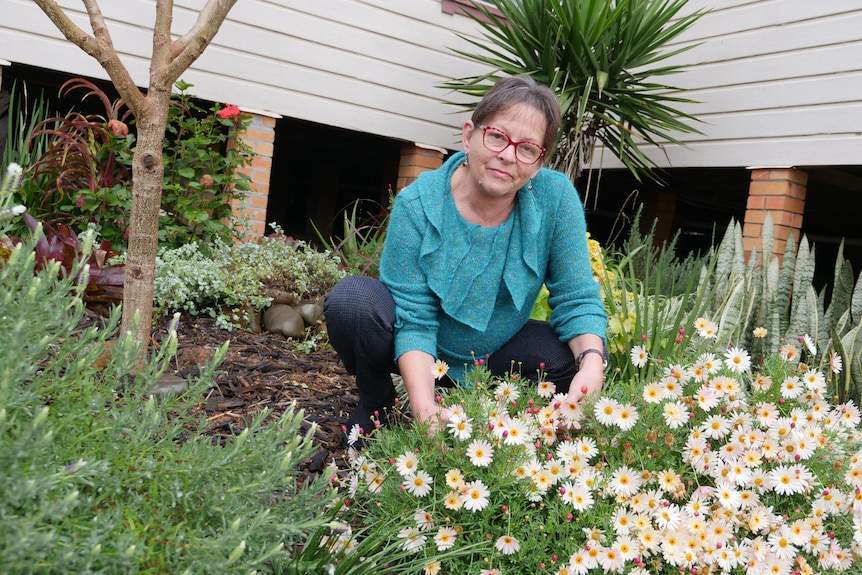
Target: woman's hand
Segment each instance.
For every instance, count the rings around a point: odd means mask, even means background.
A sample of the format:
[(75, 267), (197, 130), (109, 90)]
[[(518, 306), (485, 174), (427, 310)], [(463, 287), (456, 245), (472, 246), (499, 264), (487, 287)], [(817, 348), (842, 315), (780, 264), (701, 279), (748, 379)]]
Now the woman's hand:
[(587, 369), (583, 369), (576, 374), (571, 383), (567, 395), (567, 400), (575, 402), (580, 402), (587, 396), (593, 393), (598, 392), (603, 388), (603, 370), (599, 372), (597, 377), (594, 373), (587, 373)]

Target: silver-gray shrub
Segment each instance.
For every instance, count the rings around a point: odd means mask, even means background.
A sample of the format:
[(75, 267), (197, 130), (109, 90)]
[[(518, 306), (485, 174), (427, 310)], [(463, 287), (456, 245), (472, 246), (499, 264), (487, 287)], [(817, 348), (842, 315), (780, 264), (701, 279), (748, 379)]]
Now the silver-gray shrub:
[(211, 245), (192, 243), (173, 249), (160, 249), (157, 259), (154, 292), (154, 308), (159, 315), (179, 311), (219, 318), (229, 324), (234, 323), (228, 318), (233, 310), (247, 308), (261, 310), (270, 304), (275, 293), (279, 291), (286, 292), (298, 301), (319, 299), (344, 275), (337, 257), (328, 251), (319, 252), (303, 242), (289, 242), (277, 237), (265, 237), (239, 244), (216, 243)]

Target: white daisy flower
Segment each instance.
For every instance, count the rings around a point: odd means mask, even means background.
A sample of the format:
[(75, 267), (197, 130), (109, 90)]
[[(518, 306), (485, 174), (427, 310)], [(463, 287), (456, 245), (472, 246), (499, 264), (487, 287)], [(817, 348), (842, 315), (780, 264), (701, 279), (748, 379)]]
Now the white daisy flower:
[(641, 368), (645, 366), (648, 359), (648, 355), (646, 347), (642, 345), (638, 345), (633, 347), (630, 353), (630, 357), (633, 365), (638, 368)]
[(596, 403), (594, 407), (594, 413), (596, 418), (602, 425), (609, 426), (613, 425), (617, 419), (620, 405), (614, 398), (601, 397)]
[(621, 404), (619, 407), (615, 415), (613, 423), (623, 431), (627, 431), (633, 428), (636, 424), (639, 418), (638, 412), (634, 406), (630, 404)]
[(674, 430), (685, 425), (688, 421), (689, 417), (689, 413), (684, 403), (677, 401), (665, 403), (663, 409), (663, 417), (667, 426)]
[(473, 430), (472, 421), (470, 418), (462, 417), (455, 415), (451, 415), (447, 427), (455, 438), (460, 441), (467, 441), (472, 435)]
[(494, 394), (494, 397), (499, 400), (507, 402), (512, 402), (517, 400), (520, 395), (520, 392), (515, 384), (508, 381), (502, 381), (498, 386)]
[(817, 352), (816, 346), (812, 338), (807, 334), (802, 335), (802, 340), (807, 350), (810, 355), (815, 356)]
[(403, 544), (403, 549), (407, 551), (417, 551), (423, 549), (427, 538), (415, 527), (410, 527), (405, 527), (398, 532), (397, 536), (405, 540)]
[(414, 474), (418, 467), (419, 461), (417, 455), (412, 451), (407, 451), (399, 455), (396, 461), (396, 469), (402, 477), (407, 477)]
[(415, 474), (405, 477), (404, 483), (406, 491), (417, 497), (425, 497), (431, 492), (432, 488), (433, 479), (425, 470), (418, 470)]
[(493, 461), (494, 448), (490, 443), (482, 439), (475, 439), (468, 446), (466, 453), (472, 464), (478, 467), (487, 467)]
[(749, 353), (743, 349), (731, 346), (725, 354), (724, 364), (732, 372), (739, 374), (747, 372), (750, 368), (751, 364), (751, 359)]
[(475, 480), (466, 484), (460, 498), (464, 508), (472, 512), (480, 511), (489, 505), (489, 498), (490, 492), (481, 480)]
[(626, 496), (631, 496), (638, 492), (642, 483), (641, 476), (633, 470), (627, 466), (621, 466), (614, 471), (608, 484), (609, 488), (616, 494)]

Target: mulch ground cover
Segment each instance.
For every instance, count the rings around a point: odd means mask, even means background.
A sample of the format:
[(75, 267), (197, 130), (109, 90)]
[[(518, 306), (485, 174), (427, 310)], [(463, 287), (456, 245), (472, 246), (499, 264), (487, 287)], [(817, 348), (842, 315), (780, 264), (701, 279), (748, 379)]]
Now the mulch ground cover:
[[(303, 431), (307, 431), (313, 422), (318, 425), (313, 437), (316, 452), (300, 467), (303, 474), (317, 474), (333, 462), (341, 470), (346, 470), (345, 451), (342, 445), (342, 426), (358, 401), (354, 378), (345, 371), (336, 353), (325, 345), (310, 353), (297, 350), (293, 340), (269, 332), (253, 333), (242, 330), (227, 331), (215, 325), (214, 319), (183, 317), (178, 330), (178, 350), (169, 375), (185, 377), (196, 373), (199, 365), (205, 364), (225, 341), (230, 341), (228, 353), (212, 388), (195, 408), (209, 423), (205, 431), (216, 438), (234, 436), (243, 430), (251, 419), (265, 409), (270, 409), (267, 421), (276, 419), (294, 404), (304, 411)], [(153, 341), (160, 341), (164, 336), (164, 325), (153, 331)]]

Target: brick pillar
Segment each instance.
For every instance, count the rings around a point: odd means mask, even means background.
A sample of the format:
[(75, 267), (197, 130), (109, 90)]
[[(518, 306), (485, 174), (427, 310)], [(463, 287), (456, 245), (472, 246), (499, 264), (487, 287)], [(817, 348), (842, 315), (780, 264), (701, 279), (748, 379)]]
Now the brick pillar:
[(396, 184), (396, 193), (414, 181), (420, 173), (440, 167), (443, 162), (444, 153), (440, 149), (423, 146), (419, 144), (404, 144), (401, 149), (401, 157)]
[(244, 202), (233, 201), (233, 211), (236, 216), (245, 220), (246, 227), (241, 227), (239, 239), (244, 240), (262, 236), (266, 234), (266, 220), (274, 146), (276, 117), (259, 113), (251, 113), (252, 120), (246, 131), (240, 135), (243, 142), (250, 146), (255, 155), (250, 166), (245, 167), (240, 171), (251, 177), (250, 189)]
[(783, 256), (791, 230), (797, 243), (800, 238), (806, 197), (808, 175), (804, 171), (792, 168), (758, 168), (752, 170), (749, 192), (743, 227), (743, 244), (746, 254), (750, 254), (754, 246), (761, 250), (761, 240), (763, 225), (767, 213), (771, 213), (774, 227), (775, 242), (773, 254), (761, 254), (764, 261), (771, 259), (772, 255)]

